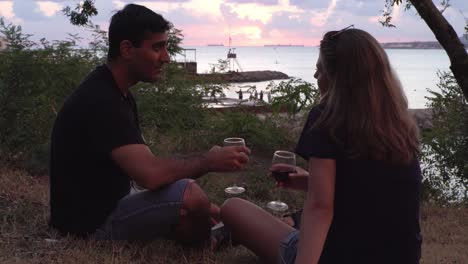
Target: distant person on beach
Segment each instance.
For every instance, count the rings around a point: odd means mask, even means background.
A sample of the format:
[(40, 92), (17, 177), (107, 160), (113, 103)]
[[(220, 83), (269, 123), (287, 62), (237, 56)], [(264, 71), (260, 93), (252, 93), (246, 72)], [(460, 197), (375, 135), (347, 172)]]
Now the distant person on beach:
[[(346, 28), (340, 31), (327, 32), (320, 44), (320, 49), (315, 75), (321, 96), (319, 105), (311, 110), (295, 151), (308, 162), (308, 171), (295, 166), (296, 173), (290, 173), (288, 179), (276, 184), (281, 187), (305, 191), (306, 198), (300, 220), (287, 224), (250, 202), (237, 198), (228, 199), (221, 208), (221, 218), (232, 233), (232, 239), (243, 244), (268, 263), (302, 264), (307, 263), (349, 263), (353, 264), (394, 263), (419, 264), (421, 249), (421, 240), (419, 220), (421, 173), (418, 159), (419, 147), (419, 131), (408, 109), (408, 104), (400, 82), (391, 67), (387, 56), (377, 40), (365, 31)], [(276, 164), (269, 169), (273, 171), (286, 169), (290, 165)]]
[(238, 93), (237, 91), (239, 99), (240, 100), (244, 99), (243, 98), (243, 93), (241, 89), (239, 89)]
[(260, 95), (259, 99), (260, 97), (260, 101), (263, 101), (263, 91), (260, 91), (259, 97)]
[[(129, 89), (138, 82), (154, 82), (161, 79), (164, 64), (171, 61), (167, 49), (170, 24), (162, 16), (143, 6), (129, 4), (112, 16), (109, 28), (109, 47), (107, 63), (94, 69), (67, 99), (56, 119), (51, 136), (50, 183), (50, 226), (65, 235), (103, 240), (149, 241), (158, 238), (169, 238), (185, 243), (204, 243), (209, 240), (211, 228), (219, 219), (219, 208), (209, 202), (207, 196), (193, 180), (211, 171), (235, 171), (243, 168), (248, 160), (249, 149), (245, 147), (213, 147), (208, 153), (187, 159), (171, 159), (155, 156), (145, 143), (141, 130), (134, 98)], [(132, 181), (146, 190), (130, 194)]]
[(216, 91), (214, 90), (212, 90), (210, 94), (210, 100), (216, 101), (215, 102), (217, 105), (218, 103), (218, 101), (216, 99)]
[(272, 98), (271, 97), (271, 92), (269, 91), (267, 95), (268, 103), (270, 103)]

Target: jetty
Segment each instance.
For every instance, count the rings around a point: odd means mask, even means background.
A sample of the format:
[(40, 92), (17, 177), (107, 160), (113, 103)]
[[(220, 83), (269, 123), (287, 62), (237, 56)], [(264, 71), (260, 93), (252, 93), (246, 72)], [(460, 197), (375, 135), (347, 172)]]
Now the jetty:
[(291, 78), (287, 74), (277, 71), (263, 70), (265, 71), (251, 71), (233, 72), (233, 71), (222, 73), (214, 73), (198, 74), (195, 76), (201, 77), (209, 81), (220, 81), (233, 83), (252, 82), (257, 82), (275, 80), (281, 80)]
[[(241, 83), (246, 82), (257, 82), (277, 80), (283, 80), (291, 78), (287, 74), (277, 71), (266, 70), (256, 71), (244, 71), (237, 57), (236, 48), (232, 48), (229, 42), (229, 46), (226, 58), (227, 58), (227, 71), (219, 72), (215, 72), (213, 67), (213, 71), (209, 73), (198, 73), (197, 70), (196, 49), (182, 49), (181, 54), (183, 61), (177, 61), (175, 62), (179, 68), (185, 69), (186, 73), (196, 78), (202, 78), (205, 80), (215, 82)], [(192, 60), (187, 55), (187, 53), (192, 53)]]

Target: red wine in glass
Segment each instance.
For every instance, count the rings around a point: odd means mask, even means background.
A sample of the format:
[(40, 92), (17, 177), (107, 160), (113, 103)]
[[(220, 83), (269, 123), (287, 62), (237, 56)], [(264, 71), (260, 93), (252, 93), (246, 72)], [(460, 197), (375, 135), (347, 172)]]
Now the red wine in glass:
[(290, 169), (278, 171), (272, 171), (272, 175), (275, 179), (276, 181), (281, 182), (286, 182), (288, 180), (289, 176), (290, 173), (294, 173), (297, 171), (292, 168)]
[[(280, 169), (276, 171), (272, 171), (272, 175), (278, 182), (282, 182), (287, 181), (289, 177), (289, 173), (295, 172), (296, 161), (294, 153), (287, 151), (278, 150), (273, 154), (272, 164), (279, 164), (290, 165)], [(280, 200), (280, 196), (281, 190), (279, 190), (278, 195), (278, 199), (267, 203), (267, 207), (272, 210), (276, 212), (280, 212), (284, 211), (288, 209), (288, 205)]]

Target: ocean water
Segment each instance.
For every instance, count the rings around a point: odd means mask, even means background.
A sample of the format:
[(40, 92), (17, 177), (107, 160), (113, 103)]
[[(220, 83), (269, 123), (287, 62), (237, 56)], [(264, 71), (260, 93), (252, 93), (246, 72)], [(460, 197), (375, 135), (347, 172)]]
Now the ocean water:
[[(436, 85), (438, 81), (437, 71), (449, 71), (450, 62), (444, 50), (392, 49), (386, 50), (391, 63), (401, 82), (407, 96), (410, 108), (422, 108), (426, 107), (427, 100), (425, 97), (430, 95), (426, 89), (439, 90)], [(316, 84), (316, 80), (313, 77), (316, 62), (319, 52), (317, 47), (235, 47), (235, 51), (237, 55), (237, 59), (243, 71), (260, 70), (270, 70), (283, 72), (290, 76), (296, 77), (312, 83)], [(186, 48), (196, 49), (196, 51), (187, 51), (185, 57), (189, 61), (197, 60), (198, 73), (204, 73), (209, 72), (213, 65), (217, 63), (219, 59), (227, 59), (228, 47), (218, 46), (199, 46), (197, 47), (183, 47)], [(249, 85), (255, 85), (259, 91), (265, 89), (269, 82), (251, 83), (233, 84), (225, 92), (228, 97), (237, 98), (235, 91), (239, 90), (238, 86)], [(179, 56), (175, 58), (183, 62), (184, 56)]]

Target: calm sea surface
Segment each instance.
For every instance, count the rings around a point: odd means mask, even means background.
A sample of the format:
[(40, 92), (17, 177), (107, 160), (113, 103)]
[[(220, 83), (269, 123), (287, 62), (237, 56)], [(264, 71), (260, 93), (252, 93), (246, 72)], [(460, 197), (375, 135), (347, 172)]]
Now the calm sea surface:
[[(449, 71), (449, 60), (444, 50), (391, 49), (386, 50), (390, 61), (400, 80), (406, 93), (409, 103), (409, 108), (424, 108), (427, 101), (424, 97), (429, 95), (426, 89), (438, 90), (436, 85), (438, 81), (437, 70)], [(315, 64), (318, 57), (318, 47), (236, 47), (237, 59), (243, 71), (260, 70), (271, 70), (283, 72), (290, 76), (296, 77), (312, 83), (316, 84), (313, 74), (315, 69)], [(198, 47), (183, 47), (196, 49), (196, 59), (198, 63), (198, 73), (203, 73), (208, 72), (219, 59), (226, 59), (228, 47), (208, 46), (202, 46)], [(245, 84), (236, 84), (226, 91), (227, 97), (237, 97), (236, 93), (238, 85), (247, 85)], [(257, 90), (263, 90), (269, 82), (261, 82), (257, 83), (249, 83), (257, 86)], [(187, 60), (195, 60), (195, 52), (187, 50), (186, 55)], [(183, 57), (179, 56), (177, 60), (183, 60)]]

